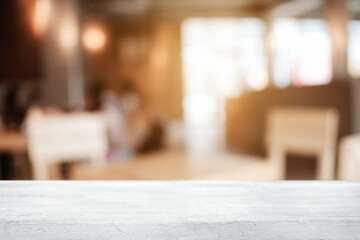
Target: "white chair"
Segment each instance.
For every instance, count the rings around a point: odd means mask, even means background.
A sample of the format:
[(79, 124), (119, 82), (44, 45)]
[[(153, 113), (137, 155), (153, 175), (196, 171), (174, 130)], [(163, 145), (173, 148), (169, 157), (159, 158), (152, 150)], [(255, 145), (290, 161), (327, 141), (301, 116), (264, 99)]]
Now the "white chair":
[(105, 117), (99, 113), (74, 113), (72, 114), (64, 114), (46, 115), (38, 114), (30, 116), (27, 122), (28, 149), (33, 168), (34, 179), (40, 180), (49, 178), (48, 165), (72, 161), (75, 159), (89, 159), (94, 167), (105, 163), (108, 145), (107, 146), (106, 122)]
[(303, 155), (311, 155), (317, 157), (317, 179), (324, 180), (329, 180), (334, 179), (334, 175), (335, 159), (339, 117), (336, 109), (326, 108), (281, 108), (275, 109), (269, 112), (267, 122), (267, 130), (266, 143), (270, 160), (278, 179), (285, 179), (286, 169), (286, 154), (291, 153)]
[(360, 135), (350, 135), (352, 136), (347, 136), (343, 138), (340, 142), (339, 153), (339, 171), (338, 178), (341, 180), (360, 180)]

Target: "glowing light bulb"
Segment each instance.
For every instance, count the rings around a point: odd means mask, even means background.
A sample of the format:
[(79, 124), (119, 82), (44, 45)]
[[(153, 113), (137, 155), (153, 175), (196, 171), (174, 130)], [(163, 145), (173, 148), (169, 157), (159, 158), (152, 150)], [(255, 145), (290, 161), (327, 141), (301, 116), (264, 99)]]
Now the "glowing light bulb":
[(106, 38), (105, 34), (102, 29), (101, 29), (98, 27), (92, 26), (94, 27), (89, 27), (89, 28), (85, 30), (82, 40), (85, 47), (89, 50), (93, 51), (97, 51), (103, 48), (105, 44), (106, 40)]

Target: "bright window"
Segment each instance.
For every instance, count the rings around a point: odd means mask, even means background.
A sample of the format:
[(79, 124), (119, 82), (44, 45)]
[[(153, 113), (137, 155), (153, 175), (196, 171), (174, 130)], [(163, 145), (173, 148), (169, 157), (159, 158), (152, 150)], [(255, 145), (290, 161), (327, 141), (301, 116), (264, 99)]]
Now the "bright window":
[(265, 54), (265, 25), (261, 20), (255, 19), (219, 18), (190, 18), (182, 24), (182, 61), (184, 81), (184, 117), (186, 128), (185, 146), (188, 153), (193, 154), (208, 154), (213, 155), (222, 150), (224, 145), (225, 98), (238, 97), (243, 91), (264, 89), (268, 84), (267, 64)]
[(316, 19), (279, 19), (274, 22), (273, 29), (273, 37), (272, 41), (273, 53), (273, 78), (276, 86), (282, 88), (293, 84), (297, 86), (306, 86), (328, 84), (331, 80), (332, 76), (331, 53), (331, 44), (328, 26), (324, 20)]
[(347, 53), (348, 57), (348, 71), (350, 76), (354, 78), (360, 78), (360, 21), (358, 20), (353, 20), (348, 23), (348, 49)]
[(268, 85), (268, 76), (264, 45), (265, 37), (265, 26), (263, 22), (257, 19), (215, 18), (192, 18), (185, 21), (182, 26), (182, 39), (183, 49), (182, 53), (185, 84), (184, 88), (186, 95), (193, 94), (209, 94), (223, 98), (239, 96), (243, 90), (249, 89), (260, 90), (264, 88)]

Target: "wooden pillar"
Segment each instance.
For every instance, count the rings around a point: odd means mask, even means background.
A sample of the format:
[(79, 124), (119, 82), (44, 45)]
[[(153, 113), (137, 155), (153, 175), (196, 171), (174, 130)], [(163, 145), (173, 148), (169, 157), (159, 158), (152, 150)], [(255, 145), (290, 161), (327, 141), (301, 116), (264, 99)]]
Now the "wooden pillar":
[(267, 60), (267, 68), (268, 72), (269, 86), (274, 86), (273, 73), (273, 55), (272, 48), (273, 28), (272, 26), (274, 19), (269, 13), (265, 14), (260, 18), (264, 21), (266, 28), (265, 39), (264, 43), (266, 60)]
[(329, 26), (330, 34), (332, 45), (332, 56), (333, 74), (333, 78), (335, 81), (342, 80), (348, 80), (347, 65), (347, 26), (350, 16), (347, 1), (343, 0), (327, 0), (325, 3), (325, 17), (328, 22)]
[(82, 59), (80, 41), (79, 12), (77, 0), (63, 0), (61, 1), (51, 1), (51, 10), (48, 26), (44, 35), (43, 62), (44, 70), (43, 95), (45, 104), (68, 108), (75, 108), (81, 105), (83, 100), (83, 76)]

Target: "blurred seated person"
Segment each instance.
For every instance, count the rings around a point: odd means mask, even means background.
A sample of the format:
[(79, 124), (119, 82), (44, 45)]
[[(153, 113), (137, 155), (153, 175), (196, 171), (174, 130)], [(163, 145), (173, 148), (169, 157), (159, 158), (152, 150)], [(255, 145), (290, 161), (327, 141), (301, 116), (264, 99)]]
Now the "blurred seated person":
[(148, 131), (141, 145), (138, 146), (137, 151), (140, 153), (145, 153), (154, 151), (162, 149), (164, 146), (164, 127), (160, 120), (156, 118), (156, 119), (152, 120), (149, 125)]
[(3, 105), (1, 114), (3, 126), (3, 130), (9, 132), (20, 132), (27, 112), (30, 107), (38, 101), (38, 96), (37, 92), (33, 89), (22, 86), (18, 84), (11, 84), (8, 88), (5, 94), (3, 101)]
[[(3, 103), (3, 108), (1, 114), (1, 132), (16, 132), (20, 131), (20, 127), (23, 120), (24, 112), (20, 105), (19, 106), (18, 95), (19, 90), (18, 86), (10, 86), (5, 93), (2, 103)], [(13, 155), (9, 152), (0, 152), (0, 171), (1, 169), (0, 175), (2, 179), (7, 180), (12, 178), (14, 174), (12, 164)]]
[(89, 89), (86, 94), (85, 104), (85, 108), (90, 111), (95, 111), (100, 110), (104, 112), (107, 118), (110, 150), (109, 157), (110, 162), (119, 161), (130, 158), (136, 153), (143, 153), (158, 150), (162, 148), (163, 135), (163, 129), (160, 123), (155, 120), (150, 120), (147, 114), (142, 110), (140, 98), (137, 90), (131, 83), (130, 81), (123, 81), (118, 94), (109, 89), (105, 90), (98, 84)]
[(6, 93), (4, 97), (4, 102), (3, 100), (4, 105), (3, 110), (1, 115), (2, 117), (3, 126), (5, 131), (9, 131), (11, 132), (15, 131), (19, 131), (25, 115), (25, 106), (21, 106), (19, 102), (19, 87), (15, 85), (11, 86), (10, 86)]
[[(33, 104), (38, 100), (38, 96), (37, 92), (34, 87), (30, 88), (26, 84), (20, 85), (20, 83), (11, 83), (7, 86), (5, 86), (5, 93), (3, 98), (0, 102), (2, 106), (1, 116), (0, 121), (0, 132), (3, 132), (13, 134), (22, 134), (24, 123), (26, 113), (32, 104)], [(14, 169), (16, 166), (14, 159), (13, 152), (5, 151), (0, 152), (0, 170), (1, 168), (0, 176), (4, 179), (16, 179), (17, 175)]]

